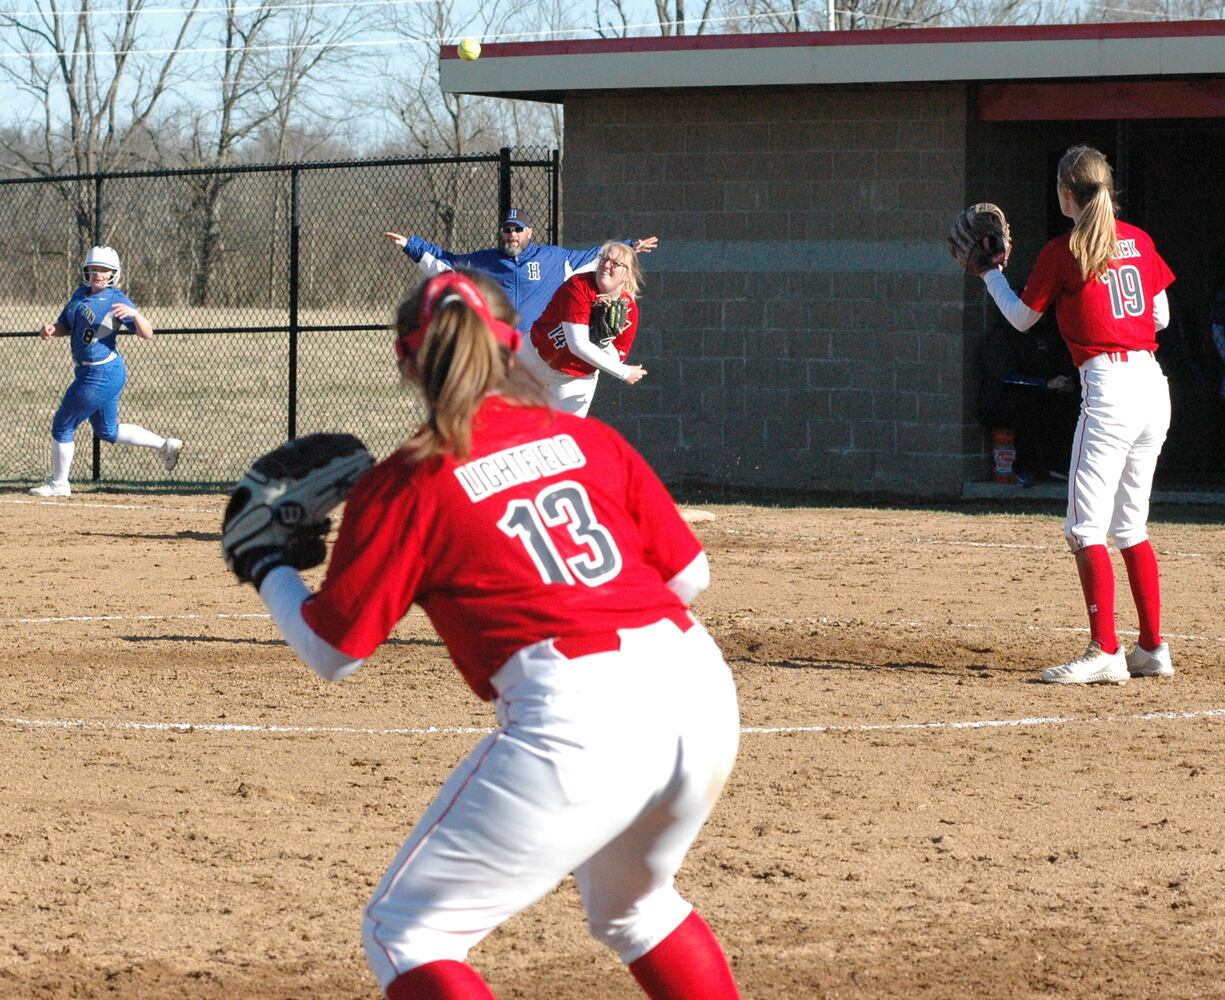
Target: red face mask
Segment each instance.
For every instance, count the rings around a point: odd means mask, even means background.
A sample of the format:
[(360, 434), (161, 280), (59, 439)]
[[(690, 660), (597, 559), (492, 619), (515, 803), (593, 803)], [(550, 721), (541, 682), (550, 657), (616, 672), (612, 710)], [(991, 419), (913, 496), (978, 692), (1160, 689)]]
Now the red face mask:
[(395, 347), (398, 360), (402, 363), (415, 357), (420, 348), (437, 308), (442, 304), (457, 300), (462, 301), (478, 315), (497, 340), (513, 352), (517, 351), (521, 342), (521, 334), (513, 326), (493, 317), (483, 296), (474, 283), (468, 277), (449, 271), (428, 280), (422, 296), (417, 327), (397, 337)]

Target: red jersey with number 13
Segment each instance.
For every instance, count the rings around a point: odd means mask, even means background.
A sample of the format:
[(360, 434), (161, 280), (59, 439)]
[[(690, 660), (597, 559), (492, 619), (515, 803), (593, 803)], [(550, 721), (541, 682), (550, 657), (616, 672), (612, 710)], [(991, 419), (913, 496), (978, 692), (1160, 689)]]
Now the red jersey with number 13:
[(1055, 301), (1058, 327), (1076, 366), (1099, 354), (1118, 351), (1156, 351), (1157, 343), (1152, 300), (1172, 283), (1175, 276), (1157, 252), (1151, 238), (1139, 228), (1120, 221), (1116, 223), (1118, 248), (1104, 275), (1085, 280), (1070, 248), (1071, 232), (1049, 241), (1040, 253), (1021, 298), (1026, 306), (1042, 314)]
[(488, 679), (518, 650), (547, 638), (594, 635), (685, 615), (685, 606), (665, 584), (700, 555), (701, 547), (667, 491), (645, 460), (611, 428), (597, 421), (489, 397), (482, 404), (473, 423), (472, 455), (462, 462), (445, 455), (414, 464), (402, 451), (391, 455), (360, 480), (350, 495), (323, 586), (303, 607), (303, 618), (318, 635), (350, 657), (365, 658), (381, 644), (415, 601), (422, 606), (470, 687), (483, 699), (494, 696)]

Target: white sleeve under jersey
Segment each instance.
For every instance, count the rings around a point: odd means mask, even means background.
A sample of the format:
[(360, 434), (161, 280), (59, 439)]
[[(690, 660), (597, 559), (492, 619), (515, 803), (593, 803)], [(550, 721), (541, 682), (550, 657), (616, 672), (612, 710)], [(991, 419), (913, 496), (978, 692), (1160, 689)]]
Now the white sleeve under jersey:
[(1025, 305), (1013, 290), (999, 269), (993, 268), (983, 276), (985, 287), (996, 303), (1005, 319), (1018, 331), (1027, 331), (1040, 319), (1042, 314)]
[(688, 606), (709, 586), (710, 580), (709, 561), (703, 550), (683, 569), (664, 584)]
[[(1016, 294), (998, 269), (993, 269), (985, 274), (983, 279), (987, 289), (1006, 319), (1017, 329), (1023, 331), (1033, 326), (1042, 315), (1027, 307)], [(1169, 325), (1170, 312), (1167, 294), (1163, 289), (1153, 299), (1153, 313), (1156, 331), (1164, 329)]]
[(590, 340), (588, 325), (563, 322), (562, 327), (568, 349), (579, 359), (612, 376), (624, 381), (630, 371), (630, 367), (611, 356)]
[(268, 607), (272, 618), (288, 644), (313, 671), (326, 680), (337, 681), (349, 676), (361, 666), (364, 660), (349, 657), (316, 634), (302, 616), (301, 609), (304, 602), (312, 593), (294, 568), (282, 565), (269, 572), (262, 582), (260, 596)]
[(1154, 297), (1153, 304), (1153, 313), (1156, 331), (1163, 330), (1168, 326), (1170, 318), (1170, 309), (1166, 292), (1163, 290)]

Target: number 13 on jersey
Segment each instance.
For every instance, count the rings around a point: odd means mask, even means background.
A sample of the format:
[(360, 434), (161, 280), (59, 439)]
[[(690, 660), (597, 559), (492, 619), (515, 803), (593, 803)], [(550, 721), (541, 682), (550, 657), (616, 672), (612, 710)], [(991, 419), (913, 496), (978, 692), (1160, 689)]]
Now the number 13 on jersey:
[[(564, 481), (552, 485), (541, 491), (533, 500), (517, 499), (510, 501), (498, 525), (501, 531), (522, 544), (546, 584), (584, 585), (595, 587), (617, 576), (623, 565), (622, 557), (611, 534), (595, 517), (588, 494), (582, 485), (573, 481)], [(553, 538), (564, 529), (572, 541), (586, 551), (567, 559), (563, 557)]]

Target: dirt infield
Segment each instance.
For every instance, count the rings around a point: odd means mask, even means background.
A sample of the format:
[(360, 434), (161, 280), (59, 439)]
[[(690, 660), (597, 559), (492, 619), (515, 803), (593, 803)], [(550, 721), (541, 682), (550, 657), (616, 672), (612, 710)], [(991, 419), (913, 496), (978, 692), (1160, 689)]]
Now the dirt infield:
[[(1057, 515), (879, 509), (775, 509), (714, 505), (715, 520), (692, 522), (711, 555), (715, 583), (696, 606), (737, 673), (745, 735), (729, 789), (682, 871), (681, 884), (724, 941), (747, 998), (1212, 998), (1225, 990), (1225, 764), (1225, 533), (1218, 524), (1155, 523), (1176, 678), (1113, 687), (1054, 689), (1034, 683), (1036, 670), (1084, 648), (1083, 607)], [(216, 552), (221, 497), (78, 494), (58, 502), (0, 493), (0, 802), (4, 879), (0, 886), (0, 996), (27, 998), (375, 998), (359, 942), (360, 906), (441, 779), (492, 723), (492, 713), (469, 696), (422, 615), (415, 611), (360, 673), (336, 686), (318, 681), (279, 640), (252, 590), (233, 585)], [(485, 941), (471, 958), (500, 998), (626, 1000), (640, 995), (613, 957), (587, 939), (571, 882)], [(1133, 638), (1135, 618), (1118, 559), (1120, 629)]]

